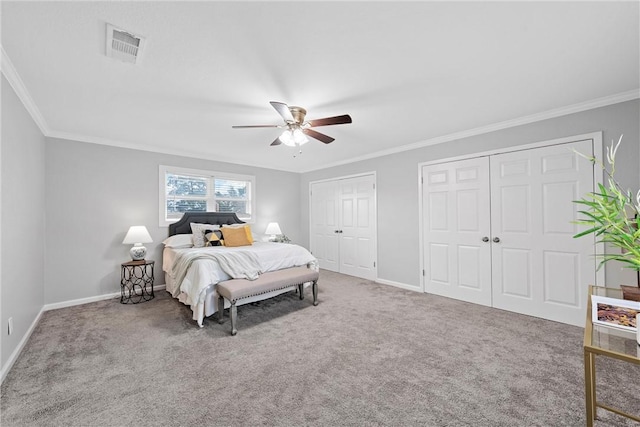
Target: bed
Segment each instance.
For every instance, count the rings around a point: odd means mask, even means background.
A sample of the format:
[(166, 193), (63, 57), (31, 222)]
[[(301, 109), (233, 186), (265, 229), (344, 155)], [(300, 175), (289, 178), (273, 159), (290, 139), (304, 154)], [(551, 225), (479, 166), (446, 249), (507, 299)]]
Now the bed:
[[(194, 320), (202, 327), (204, 318), (212, 315), (218, 311), (218, 297), (215, 286), (220, 282), (236, 278), (254, 278), (261, 273), (295, 267), (306, 266), (318, 271), (318, 261), (306, 248), (293, 244), (257, 241), (255, 238), (251, 244), (237, 247), (215, 246), (193, 247), (194, 237), (202, 239), (203, 230), (211, 234), (212, 229), (218, 229), (224, 227), (243, 227), (244, 223), (234, 213), (202, 212), (192, 213), (186, 212), (178, 222), (169, 225), (168, 238), (164, 241), (163, 258), (163, 270), (165, 277), (166, 289), (172, 296), (191, 308)], [(262, 297), (243, 301), (244, 304), (295, 290), (296, 286), (272, 292)], [(195, 229), (196, 233), (192, 231), (191, 223), (198, 224)], [(201, 240), (196, 246), (202, 244)]]

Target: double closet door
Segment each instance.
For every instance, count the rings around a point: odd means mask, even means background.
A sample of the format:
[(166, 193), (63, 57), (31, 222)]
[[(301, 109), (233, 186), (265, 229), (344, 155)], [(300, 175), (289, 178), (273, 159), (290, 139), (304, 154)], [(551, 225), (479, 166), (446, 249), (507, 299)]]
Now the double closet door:
[(376, 238), (375, 175), (365, 175), (356, 177), (311, 183), (310, 188), (310, 248), (312, 253), (318, 260), (321, 268), (371, 280), (376, 279)]
[(578, 206), (572, 202), (593, 190), (593, 166), (574, 152), (592, 155), (593, 140), (576, 142), (425, 166), (422, 167), (423, 255), (425, 292), (575, 325), (584, 325), (588, 284), (595, 284), (594, 242), (588, 238), (574, 239)]

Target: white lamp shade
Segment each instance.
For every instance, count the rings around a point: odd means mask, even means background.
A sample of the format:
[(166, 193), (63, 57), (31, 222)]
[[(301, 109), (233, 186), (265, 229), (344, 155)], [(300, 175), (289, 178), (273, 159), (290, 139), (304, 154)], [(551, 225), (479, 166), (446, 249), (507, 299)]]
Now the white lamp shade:
[(128, 231), (123, 241), (123, 245), (124, 244), (149, 243), (153, 241), (148, 231), (145, 226), (131, 226)]
[(282, 234), (282, 232), (277, 222), (272, 222), (270, 223), (269, 223), (266, 229), (265, 234), (272, 235), (278, 235)]
[(302, 129), (298, 128), (293, 131), (293, 136), (294, 142), (298, 145), (302, 145), (308, 142), (308, 140)]
[(289, 129), (285, 130), (279, 138), (281, 142), (288, 146), (294, 147), (302, 145), (309, 141), (304, 132), (299, 128), (293, 129), (295, 130)]
[(288, 146), (295, 146), (295, 143), (292, 132), (289, 130), (285, 130), (281, 135), (279, 138), (282, 143)]

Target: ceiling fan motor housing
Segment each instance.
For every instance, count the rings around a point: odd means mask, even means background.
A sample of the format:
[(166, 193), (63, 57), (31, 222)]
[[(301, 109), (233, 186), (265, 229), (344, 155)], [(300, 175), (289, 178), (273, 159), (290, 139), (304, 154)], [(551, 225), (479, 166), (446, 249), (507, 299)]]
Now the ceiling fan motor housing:
[(300, 125), (304, 123), (304, 120), (307, 112), (304, 108), (295, 106), (290, 106), (289, 108), (294, 119), (296, 124)]

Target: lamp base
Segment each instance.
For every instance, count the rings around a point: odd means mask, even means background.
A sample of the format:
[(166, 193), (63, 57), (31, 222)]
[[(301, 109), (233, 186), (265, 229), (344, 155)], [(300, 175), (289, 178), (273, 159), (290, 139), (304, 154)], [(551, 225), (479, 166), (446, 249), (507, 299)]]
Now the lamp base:
[(130, 250), (130, 254), (132, 258), (133, 262), (134, 261), (144, 260), (146, 255), (147, 250), (146, 247), (145, 247), (140, 244), (135, 244)]

